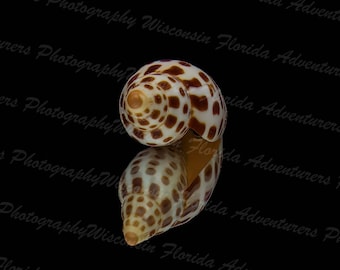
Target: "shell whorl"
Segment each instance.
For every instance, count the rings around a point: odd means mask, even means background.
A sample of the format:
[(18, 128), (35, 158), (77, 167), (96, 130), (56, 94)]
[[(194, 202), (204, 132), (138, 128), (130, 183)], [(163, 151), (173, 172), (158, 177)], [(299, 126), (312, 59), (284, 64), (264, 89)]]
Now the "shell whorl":
[(120, 118), (128, 134), (144, 145), (153, 146), (161, 146), (168, 145), (180, 140), (190, 129), (209, 142), (218, 140), (222, 136), (226, 126), (227, 118), (227, 108), (220, 89), (211, 77), (199, 68), (187, 62), (178, 60), (158, 60), (143, 66), (133, 75), (130, 78), (124, 86), (120, 96), (119, 106)]

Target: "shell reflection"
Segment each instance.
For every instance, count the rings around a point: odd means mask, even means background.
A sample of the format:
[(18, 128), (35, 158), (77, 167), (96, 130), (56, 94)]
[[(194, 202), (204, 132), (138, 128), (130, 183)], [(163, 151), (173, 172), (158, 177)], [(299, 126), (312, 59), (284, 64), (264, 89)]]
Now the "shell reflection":
[[(179, 225), (185, 224), (196, 216), (203, 210), (211, 196), (216, 185), (221, 170), (223, 153), (223, 144), (222, 139), (212, 142), (208, 142), (197, 136), (192, 132), (188, 132), (180, 142), (172, 145), (161, 147), (149, 147), (139, 152), (131, 161), (122, 174), (119, 184), (119, 197), (121, 204), (121, 213), (123, 221), (123, 234), (128, 245), (134, 246)], [(200, 147), (204, 143), (205, 151)]]

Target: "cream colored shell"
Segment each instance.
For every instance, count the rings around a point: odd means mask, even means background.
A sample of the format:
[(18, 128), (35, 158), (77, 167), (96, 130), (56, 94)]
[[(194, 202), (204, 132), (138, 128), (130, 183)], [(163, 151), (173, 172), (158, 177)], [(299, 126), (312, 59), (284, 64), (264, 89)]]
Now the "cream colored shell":
[(143, 66), (130, 78), (124, 86), (120, 96), (119, 107), (120, 117), (123, 124), (129, 135), (144, 145), (153, 146), (162, 146), (171, 144), (181, 139), (190, 129), (207, 141), (216, 141), (223, 133), (225, 129), (227, 120), (227, 108), (220, 89), (215, 82), (209, 75), (199, 68), (187, 62), (178, 60), (158, 60)]

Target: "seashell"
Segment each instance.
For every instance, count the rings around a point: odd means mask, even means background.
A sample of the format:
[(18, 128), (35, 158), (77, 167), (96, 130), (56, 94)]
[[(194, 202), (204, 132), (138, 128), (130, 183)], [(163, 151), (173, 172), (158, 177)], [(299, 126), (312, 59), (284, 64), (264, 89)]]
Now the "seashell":
[[(178, 143), (161, 147), (149, 147), (139, 152), (131, 161), (122, 173), (119, 184), (119, 199), (121, 203), (121, 214), (123, 222), (123, 232), (126, 243), (131, 246), (137, 245), (155, 236), (166, 232), (171, 229), (189, 222), (202, 211), (210, 198), (216, 185), (222, 167), (223, 147), (222, 138), (212, 142), (207, 142), (190, 131)], [(206, 148), (210, 151), (202, 151), (198, 146), (205, 142)]]
[(162, 146), (169, 145), (183, 138), (186, 133), (191, 130), (204, 139), (209, 142), (213, 142), (219, 139), (222, 135), (226, 127), (227, 119), (227, 109), (225, 101), (218, 86), (215, 82), (209, 75), (199, 68), (187, 62), (179, 60), (158, 60), (143, 66), (132, 75), (124, 86), (119, 99), (119, 111), (121, 121), (128, 134), (142, 144), (149, 146)]

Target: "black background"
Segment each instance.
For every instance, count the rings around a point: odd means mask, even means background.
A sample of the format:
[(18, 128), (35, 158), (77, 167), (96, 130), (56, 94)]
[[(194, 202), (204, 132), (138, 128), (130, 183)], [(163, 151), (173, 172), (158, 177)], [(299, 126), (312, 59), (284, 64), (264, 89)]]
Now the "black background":
[[(241, 155), (239, 164), (225, 158), (219, 180), (211, 200), (211, 205), (217, 204), (228, 209), (227, 216), (205, 210), (191, 222), (148, 240), (147, 245), (154, 246), (154, 253), (85, 237), (79, 240), (75, 234), (64, 232), (59, 235), (57, 231), (47, 227), (37, 230), (35, 225), (11, 218), (9, 214), (0, 214), (0, 256), (13, 261), (13, 265), (45, 269), (109, 269), (132, 268), (137, 261), (139, 267), (153, 269), (182, 266), (188, 269), (210, 269), (171, 255), (165, 256), (165, 245), (173, 243), (189, 254), (204, 256), (214, 260), (215, 269), (234, 260), (241, 269), (338, 269), (340, 265), (337, 257), (340, 244), (335, 239), (323, 241), (328, 226), (340, 229), (339, 214), (339, 189), (335, 189), (339, 180), (339, 134), (333, 131), (301, 124), (256, 112), (263, 106), (278, 102), (277, 109), (286, 105), (286, 111), (313, 117), (340, 124), (337, 93), (339, 78), (272, 60), (279, 54), (294, 50), (294, 55), (301, 54), (304, 59), (340, 67), (338, 34), (340, 22), (288, 9), (289, 1), (285, 1), (281, 7), (258, 1), (229, 1), (223, 4), (210, 2), (184, 7), (182, 3), (161, 2), (154, 5), (135, 6), (131, 3), (111, 3), (107, 1), (85, 1), (86, 5), (121, 13), (130, 9), (129, 17), (136, 18), (136, 24), (128, 30), (126, 25), (118, 22), (107, 23), (104, 19), (93, 17), (86, 20), (85, 15), (61, 8), (56, 4), (46, 5), (46, 1), (11, 1), (11, 6), (0, 5), (0, 40), (32, 47), (29, 56), (0, 49), (1, 95), (18, 101), (16, 108), (0, 104), (0, 153), (4, 153), (1, 163), (0, 184), (0, 201), (22, 206), (21, 212), (35, 212), (37, 216), (74, 223), (81, 219), (84, 225), (94, 224), (107, 229), (116, 237), (122, 236), (120, 206), (117, 189), (98, 185), (93, 187), (85, 181), (70, 181), (69, 177), (58, 175), (50, 179), (48, 173), (27, 167), (21, 162), (10, 164), (15, 148), (36, 154), (35, 158), (70, 168), (87, 170), (93, 167), (96, 172), (108, 171), (113, 175), (119, 176), (131, 160), (143, 147), (125, 134), (114, 132), (106, 134), (99, 128), (84, 129), (82, 125), (71, 122), (63, 126), (61, 120), (42, 115), (32, 110), (22, 112), (28, 96), (48, 101), (47, 107), (61, 107), (63, 111), (99, 119), (106, 115), (106, 123), (112, 123), (118, 118), (118, 100), (121, 89), (128, 78), (120, 79), (85, 70), (75, 73), (75, 68), (50, 61), (47, 57), (36, 59), (39, 46), (46, 44), (56, 49), (61, 48), (60, 55), (74, 55), (75, 58), (113, 67), (118, 63), (123, 71), (130, 67), (138, 68), (149, 62), (159, 59), (182, 59), (200, 67), (213, 77), (226, 98), (253, 102), (253, 111), (228, 103), (228, 123), (224, 136), (225, 151)], [(262, 216), (277, 219), (285, 218), (289, 222), (318, 230), (315, 238), (256, 224), (230, 216), (247, 207), (260, 211)], [(263, 161), (273, 158), (273, 163), (289, 167), (299, 166), (303, 170), (331, 177), (329, 186), (244, 165), (248, 159), (264, 155)], [(143, 29), (143, 15), (150, 15), (172, 26), (210, 36), (210, 44), (205, 44)], [(270, 51), (270, 60), (223, 48), (217, 50), (220, 34), (232, 35), (239, 43), (263, 47)], [(314, 5), (329, 10), (339, 10), (320, 1)]]

